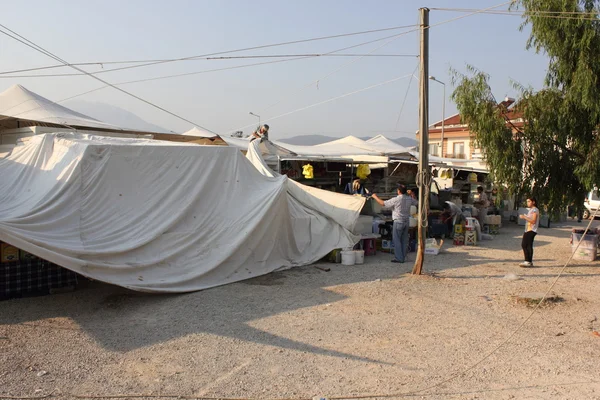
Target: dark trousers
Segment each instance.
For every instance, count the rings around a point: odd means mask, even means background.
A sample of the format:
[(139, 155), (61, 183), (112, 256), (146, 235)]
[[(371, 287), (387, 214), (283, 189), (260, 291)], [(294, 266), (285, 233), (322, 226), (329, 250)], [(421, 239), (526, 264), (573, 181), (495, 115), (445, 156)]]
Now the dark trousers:
[(532, 231), (528, 231), (523, 234), (522, 243), (522, 247), (525, 261), (530, 262), (532, 262), (533, 254), (533, 242), (535, 237), (537, 233)]

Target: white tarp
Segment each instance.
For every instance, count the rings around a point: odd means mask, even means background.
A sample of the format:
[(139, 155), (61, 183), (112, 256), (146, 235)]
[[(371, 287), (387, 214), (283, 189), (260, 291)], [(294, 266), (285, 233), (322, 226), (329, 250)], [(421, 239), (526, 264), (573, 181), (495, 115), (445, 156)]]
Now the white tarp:
[(216, 135), (216, 134), (200, 128), (194, 126), (194, 127), (187, 131), (181, 134), (185, 136), (190, 136), (208, 138), (212, 138), (218, 135)]
[[(350, 232), (364, 203), (364, 198), (324, 192), (293, 183), (284, 176), (264, 176), (235, 148), (224, 146), (202, 146), (137, 139), (108, 138), (71, 133), (36, 135), (0, 162), (0, 240), (94, 279), (141, 291), (162, 292), (185, 292), (203, 289), (262, 275), (279, 269), (312, 263), (333, 249), (352, 246), (359, 239)], [(260, 155), (252, 154), (253, 162), (260, 161)]]
[(14, 85), (0, 94), (0, 126), (7, 126), (6, 123), (9, 119), (28, 120), (44, 123), (71, 126), (97, 128), (113, 130), (122, 130), (121, 128), (105, 123), (60, 105), (37, 94), (32, 92), (20, 85)]

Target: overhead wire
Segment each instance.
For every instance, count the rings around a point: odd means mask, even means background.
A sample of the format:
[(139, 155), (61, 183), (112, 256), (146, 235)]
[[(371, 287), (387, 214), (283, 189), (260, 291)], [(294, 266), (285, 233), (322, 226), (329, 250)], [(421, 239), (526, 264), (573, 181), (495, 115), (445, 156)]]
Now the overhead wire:
[[(305, 56), (318, 57), (355, 57), (359, 56), (372, 57), (419, 57), (415, 54), (338, 54), (316, 53), (309, 54), (286, 54), (264, 55), (231, 56), (209, 57), (199, 58), (187, 61), (225, 60), (236, 59), (269, 58), (280, 58)], [(5, 71), (0, 72), (0, 79), (5, 75), (11, 75), (8, 77), (20, 77), (11, 74), (44, 70), (61, 67), (65, 67), (65, 65), (55, 65), (51, 66), (48, 66)], [(101, 66), (105, 64), (116, 63), (116, 64), (131, 63), (134, 61), (116, 61), (114, 62), (91, 62), (73, 63), (70, 65), (83, 66)], [(45, 75), (48, 76), (74, 76), (74, 74), (56, 74), (54, 75)], [(42, 75), (33, 75), (31, 76), (23, 76), (26, 77), (37, 77)]]
[[(304, 43), (360, 35), (409, 28), (413, 28), (415, 25), (407, 25), (405, 26), (400, 26), (363, 31), (332, 35), (313, 38), (290, 41), (276, 43), (222, 51), (186, 57), (161, 60), (133, 61), (139, 65), (136, 65), (110, 69), (99, 71), (90, 74), (97, 74), (106, 73), (124, 70), (168, 63), (183, 61), (188, 61), (212, 56), (260, 49), (283, 46), (294, 44)], [(53, 67), (61, 67), (60, 65), (58, 66), (50, 66)], [(73, 75), (80, 75), (78, 74), (70, 74)]]
[(418, 63), (414, 70), (409, 81), (407, 89), (399, 112), (395, 126), (395, 129), (398, 129), (398, 127), (401, 117), (407, 98), (411, 85), (413, 78), (419, 79), (415, 77), (415, 74), (419, 68), (419, 64)]
[[(294, 96), (302, 92), (308, 88), (314, 85), (319, 85), (319, 82), (333, 75), (347, 67), (355, 63), (363, 58), (368, 55), (372, 55), (376, 51), (386, 46), (390, 43), (396, 40), (400, 37), (405, 35), (416, 31), (418, 29), (413, 29), (393, 37), (388, 41), (380, 46), (372, 50), (364, 56), (360, 56), (341, 66), (333, 71), (318, 79), (313, 81), (299, 89), (299, 90), (294, 92), (289, 96)], [(274, 103), (259, 111), (259, 112), (263, 112), (279, 104), (286, 99), (282, 99)]]
[(267, 122), (301, 111), (320, 105), (358, 93), (377, 87), (397, 81), (408, 77), (413, 74), (408, 74), (403, 76), (398, 77), (376, 84), (357, 90), (338, 96), (316, 103), (301, 108), (272, 117), (268, 118), (263, 121)]
[(69, 66), (74, 69), (92, 77), (92, 78), (112, 87), (117, 90), (164, 112), (179, 119), (213, 133), (215, 132), (179, 115), (140, 97), (116, 86), (100, 78), (95, 76), (76, 66), (71, 65), (66, 61), (46, 50), (40, 46), (13, 31), (2, 24), (0, 24), (1, 27), (7, 30), (17, 36), (14, 36), (0, 29), (0, 33), (10, 37), (15, 40), (35, 50)]
[[(414, 54), (342, 54), (320, 53), (309, 53), (305, 54), (293, 54), (271, 55), (230, 56), (218, 57), (208, 57), (194, 60), (192, 61), (201, 60), (224, 60), (247, 59), (274, 58), (312, 57), (382, 57), (386, 58), (390, 57), (407, 58), (418, 58), (418, 55)], [(66, 77), (81, 76), (85, 74), (46, 74), (24, 75), (11, 75), (20, 72), (28, 72), (48, 69), (50, 67), (41, 67), (39, 68), (30, 68), (26, 69), (0, 72), (0, 79), (5, 78), (32, 78), (55, 77)], [(98, 65), (98, 63), (74, 63), (70, 65), (84, 66), (93, 65)]]
[[(492, 10), (480, 13), (482, 14), (497, 15), (544, 18), (555, 19), (579, 20), (588, 21), (599, 21), (598, 13), (594, 12), (571, 12), (532, 10), (512, 10), (508, 9), (506, 10)], [(435, 8), (431, 10), (457, 12), (467, 11), (471, 9), (449, 9)]]
[[(241, 65), (207, 70), (161, 76), (115, 83), (114, 86), (119, 86), (129, 84), (146, 82), (180, 77), (189, 76), (207, 73), (251, 67), (262, 65), (281, 63), (304, 59), (313, 58), (313, 57), (308, 56), (306, 57), (299, 57), (282, 60), (278, 60), (255, 63)], [(331, 51), (325, 54), (335, 54), (335, 53), (370, 44), (376, 42), (403, 35), (402, 33), (371, 40), (354, 45), (345, 47)], [(109, 84), (104, 86), (95, 88), (57, 101), (59, 103), (104, 89), (111, 86)], [(23, 112), (28, 112), (34, 110), (36, 108), (29, 110)]]

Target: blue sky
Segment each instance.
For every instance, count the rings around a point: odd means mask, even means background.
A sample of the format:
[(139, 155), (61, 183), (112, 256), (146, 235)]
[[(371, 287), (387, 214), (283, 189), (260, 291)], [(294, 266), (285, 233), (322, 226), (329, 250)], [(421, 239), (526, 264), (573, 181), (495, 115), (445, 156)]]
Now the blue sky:
[[(115, 1), (30, 0), (4, 3), (0, 23), (70, 62), (110, 61), (179, 58), (255, 46), (361, 31), (417, 24), (419, 7), (484, 8), (499, 4), (501, 0), (431, 0), (427, 1), (399, 0), (348, 1), (336, 0), (266, 0), (244, 1), (225, 0)], [(260, 114), (263, 121), (270, 119), (271, 135), (280, 138), (308, 134), (373, 136), (381, 132), (389, 137), (413, 137), (418, 123), (418, 83), (407, 78), (275, 119), (271, 118), (351, 92), (412, 73), (418, 64), (417, 57), (365, 57), (350, 63), (354, 57), (319, 57), (127, 85), (123, 88), (218, 133), (227, 134), (244, 126), (247, 133), (258, 120), (248, 112)], [(476, 15), (433, 27), (430, 32), (430, 74), (447, 83), (446, 116), (456, 113), (455, 105), (449, 100), (451, 89), (449, 68), (463, 70), (468, 63), (490, 74), (496, 98), (516, 95), (510, 80), (540, 89), (548, 66), (546, 57), (524, 49), (529, 30), (519, 31), (521, 17), (493, 15)], [(183, 61), (98, 75), (112, 83), (263, 62), (267, 59)], [(60, 100), (103, 85), (89, 77), (0, 78), (0, 92), (17, 83), (53, 100)], [(188, 130), (191, 125), (109, 88), (79, 98), (88, 101), (99, 101), (122, 107), (153, 123), (178, 132)], [(324, 53), (402, 32), (398, 30), (241, 52), (230, 55), (259, 55)], [(0, 71), (53, 65), (55, 61), (5, 36), (0, 34)], [(418, 54), (418, 34), (414, 32), (398, 38), (371, 54)], [(442, 86), (432, 82), (430, 86), (430, 123), (442, 119)], [(461, 13), (431, 10), (430, 25), (458, 17)], [(387, 41), (381, 41), (343, 52), (355, 54), (369, 53)], [(42, 73), (66, 73), (75, 71), (62, 67)], [(87, 66), (86, 71), (93, 72), (102, 70), (97, 66)], [(407, 98), (399, 120), (400, 109), (406, 93)], [(318, 79), (320, 84), (302, 89)]]

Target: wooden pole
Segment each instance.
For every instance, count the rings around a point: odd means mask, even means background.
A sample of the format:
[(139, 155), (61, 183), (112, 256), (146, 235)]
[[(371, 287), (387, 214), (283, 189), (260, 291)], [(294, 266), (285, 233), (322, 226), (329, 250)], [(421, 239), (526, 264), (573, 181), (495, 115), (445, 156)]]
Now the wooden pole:
[(428, 143), (428, 120), (429, 70), (428, 66), (429, 62), (429, 9), (425, 8), (420, 8), (420, 26), (421, 30), (420, 43), (420, 68), (419, 91), (419, 132), (420, 136), (419, 153), (419, 167), (417, 179), (419, 187), (418, 228), (418, 240), (417, 257), (412, 272), (414, 274), (421, 274), (424, 260), (428, 207), (429, 188)]

